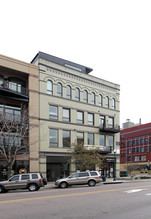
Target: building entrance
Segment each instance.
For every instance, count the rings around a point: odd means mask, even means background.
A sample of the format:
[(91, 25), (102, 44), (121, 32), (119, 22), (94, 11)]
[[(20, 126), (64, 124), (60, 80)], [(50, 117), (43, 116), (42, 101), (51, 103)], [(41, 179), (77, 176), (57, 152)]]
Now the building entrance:
[(69, 163), (70, 157), (47, 157), (47, 179), (49, 182), (54, 181), (58, 180), (56, 179), (67, 177), (69, 174)]

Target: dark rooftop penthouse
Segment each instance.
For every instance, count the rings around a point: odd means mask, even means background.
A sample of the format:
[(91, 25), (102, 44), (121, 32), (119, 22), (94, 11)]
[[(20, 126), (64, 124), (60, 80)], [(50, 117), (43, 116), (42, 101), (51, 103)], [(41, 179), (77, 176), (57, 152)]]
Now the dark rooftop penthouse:
[(37, 53), (37, 54), (31, 62), (32, 63), (34, 64), (37, 59), (39, 58), (55, 63), (68, 68), (84, 73), (89, 74), (93, 69), (79, 64), (66, 60), (50, 55), (42, 52), (41, 52)]

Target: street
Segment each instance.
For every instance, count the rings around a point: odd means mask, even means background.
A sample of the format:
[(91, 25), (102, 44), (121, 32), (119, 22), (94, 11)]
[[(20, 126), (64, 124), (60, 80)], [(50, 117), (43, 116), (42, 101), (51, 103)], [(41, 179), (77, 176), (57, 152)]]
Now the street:
[(27, 190), (10, 191), (7, 193), (0, 194), (0, 218), (3, 219), (71, 219), (118, 219), (122, 219), (131, 218), (135, 219), (150, 218), (151, 212), (150, 206), (151, 200), (151, 183), (146, 181), (146, 182), (125, 183), (119, 184), (106, 184), (108, 185), (100, 184), (94, 187), (82, 186), (78, 186), (70, 187), (66, 189), (61, 189), (53, 186), (47, 186), (47, 188), (43, 188), (37, 192), (30, 192)]

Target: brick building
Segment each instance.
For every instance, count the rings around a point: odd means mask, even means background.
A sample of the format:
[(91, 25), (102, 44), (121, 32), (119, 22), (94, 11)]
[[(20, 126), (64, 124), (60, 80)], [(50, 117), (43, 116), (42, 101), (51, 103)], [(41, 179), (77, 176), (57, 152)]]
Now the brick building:
[(151, 161), (151, 123), (147, 123), (147, 124), (138, 125), (130, 128), (124, 129), (120, 131), (120, 170), (123, 171), (127, 170), (131, 173), (147, 173), (147, 166), (146, 166), (148, 161)]

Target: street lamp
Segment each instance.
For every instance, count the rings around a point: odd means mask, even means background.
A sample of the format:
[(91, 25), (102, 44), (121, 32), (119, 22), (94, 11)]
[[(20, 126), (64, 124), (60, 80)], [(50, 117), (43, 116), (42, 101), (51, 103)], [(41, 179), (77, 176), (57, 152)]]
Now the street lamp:
[(116, 149), (114, 149), (114, 179), (112, 180), (116, 181)]

